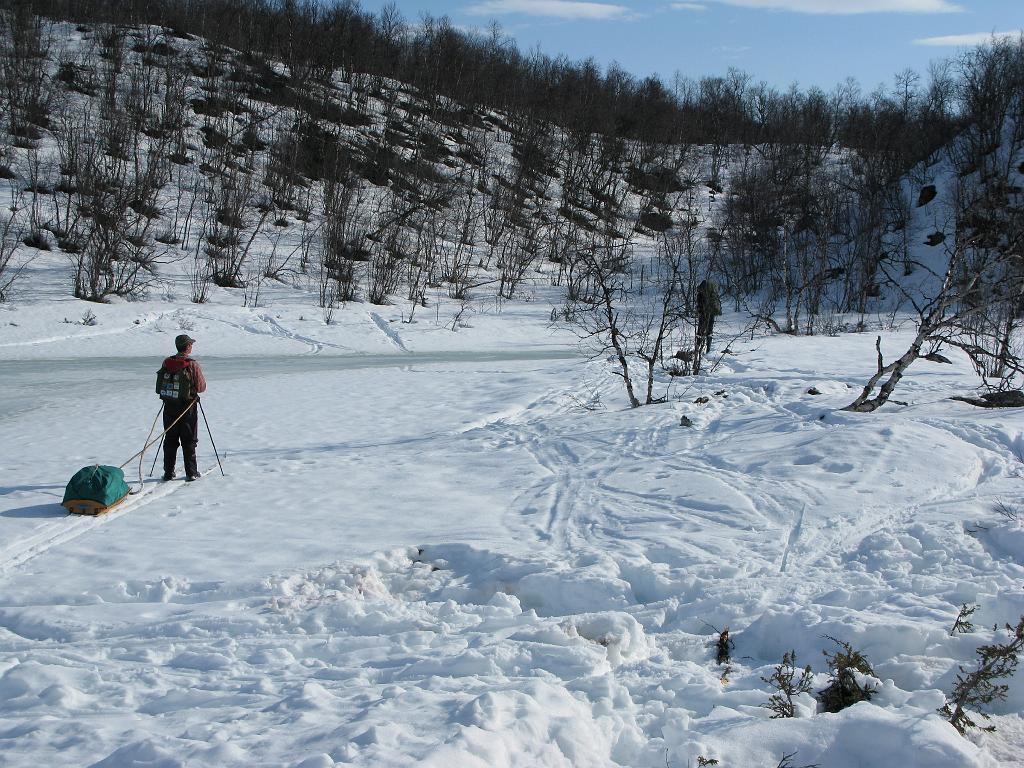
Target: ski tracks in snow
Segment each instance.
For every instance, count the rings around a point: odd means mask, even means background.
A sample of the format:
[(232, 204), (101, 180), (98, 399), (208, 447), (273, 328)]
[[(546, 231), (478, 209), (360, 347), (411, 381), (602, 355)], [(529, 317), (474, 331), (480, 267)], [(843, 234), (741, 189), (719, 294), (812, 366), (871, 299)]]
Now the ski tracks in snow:
[(791, 530), (781, 561), (779, 569), (780, 574), (784, 574), (786, 571), (790, 554), (800, 535), (806, 510), (806, 505), (803, 505), (797, 518)]
[[(830, 567), (857, 550), (864, 540), (882, 533), (906, 530), (925, 506), (998, 497), (1007, 484), (1021, 475), (1020, 434), (996, 421), (991, 424), (958, 423), (911, 415), (900, 423), (823, 421), (792, 407), (791, 396), (758, 393), (752, 390), (733, 393), (742, 410), (715, 399), (699, 413), (697, 427), (683, 430), (663, 411), (653, 407), (647, 420), (633, 418), (618, 424), (604, 416), (598, 422), (576, 412), (533, 416), (515, 426), (515, 442), (525, 447), (545, 474), (514, 500), (509, 513), (524, 522), (538, 541), (569, 553), (583, 549), (607, 549), (613, 537), (636, 537), (637, 548), (656, 555), (658, 525), (677, 537), (674, 546), (714, 560), (716, 532), (747, 543), (748, 571), (791, 576), (807, 568)], [(902, 459), (918, 445), (937, 445), (925, 468), (907, 467)], [(933, 474), (934, 483), (913, 494), (909, 492), (920, 469)], [(950, 449), (950, 437), (964, 448)], [(822, 429), (832, 433), (821, 440)]]
[[(9, 342), (0, 342), (0, 348), (8, 348), (43, 345), (68, 341), (79, 341), (86, 339), (116, 335), (137, 330), (154, 324), (163, 319), (169, 313), (163, 312), (157, 313), (151, 312), (138, 319), (136, 324), (123, 326), (107, 326), (103, 327), (85, 326), (89, 330), (78, 330), (74, 333), (67, 333), (24, 340)], [(66, 323), (78, 329), (83, 327), (80, 323), (72, 322), (65, 319)]]
[(307, 354), (318, 354), (328, 348), (349, 351), (353, 351), (350, 347), (313, 338), (296, 332), (286, 326), (273, 316), (267, 313), (255, 313), (253, 316), (257, 323), (241, 321), (231, 321), (222, 316), (215, 317), (199, 313), (192, 313), (191, 318), (199, 319), (233, 328), (246, 334), (280, 339), (286, 341), (292, 341), (307, 346)]
[[(169, 482), (151, 481), (140, 492), (131, 495), (120, 504), (104, 514), (96, 516), (69, 514), (38, 526), (25, 537), (0, 545), (0, 574), (16, 568), (55, 547), (63, 545), (98, 527), (119, 518), (172, 493), (180, 487), (181, 483), (174, 481)], [(211, 474), (218, 466), (212, 465), (203, 474)]]
[(386, 336), (390, 343), (402, 352), (409, 352), (401, 337), (382, 316), (375, 312), (370, 312), (370, 317), (378, 329)]
[[(887, 428), (868, 424), (824, 423), (792, 411), (785, 400), (737, 392), (734, 400), (749, 399), (741, 412), (723, 402), (700, 411), (697, 427), (681, 428), (676, 423), (677, 414), (657, 407), (623, 420), (608, 412), (595, 419), (578, 410), (541, 408), (489, 425), (504, 432), (504, 444), (524, 448), (543, 473), (509, 502), (508, 525), (526, 529), (527, 536), (567, 557), (610, 550), (611, 545), (677, 566), (704, 566), (736, 558), (722, 549), (721, 541), (743, 542), (742, 570), (749, 574), (780, 575), (790, 580), (808, 568), (829, 567), (858, 549), (866, 538), (910, 526), (924, 503), (977, 496), (980, 484), (1007, 470), (1016, 436), (999, 431), (957, 436), (983, 453), (965, 473), (946, 473), (925, 495), (907, 495), (909, 469), (893, 458), (905, 449), (889, 441), (913, 442), (931, 424), (911, 420), (894, 436)], [(834, 430), (828, 440), (807, 439), (821, 430)], [(864, 441), (878, 448), (864, 451)]]
[(543, 430), (538, 430), (541, 434), (528, 437), (520, 442), (546, 474), (515, 500), (513, 507), (531, 521), (537, 538), (563, 550), (569, 550), (573, 547), (574, 511), (577, 505), (590, 500), (586, 483), (586, 474), (581, 471), (581, 459), (569, 446), (567, 441), (543, 434)]
[[(703, 549), (697, 537), (711, 538), (709, 531), (773, 528), (785, 514), (779, 503), (768, 494), (744, 486), (743, 478), (694, 454), (682, 455), (674, 445), (676, 424), (660, 420), (620, 431), (610, 430), (603, 440), (600, 427), (576, 436), (569, 431), (580, 420), (573, 417), (510, 427), (512, 442), (525, 448), (544, 474), (510, 503), (510, 525), (526, 525), (536, 540), (571, 557), (591, 551), (607, 551), (611, 541), (631, 540), (633, 550), (658, 560), (667, 551), (661, 535), (673, 536), (686, 555), (676, 559), (679, 563), (714, 557), (713, 552)], [(686, 486), (689, 479), (702, 479), (709, 498)], [(768, 550), (756, 560), (779, 562)], [(733, 499), (733, 507), (721, 499)]]
[(316, 340), (296, 333), (283, 325), (269, 314), (261, 314), (257, 316), (260, 321), (266, 324), (269, 329), (269, 335), (279, 338), (308, 345), (310, 354), (319, 354), (326, 346), (335, 347), (340, 346)]

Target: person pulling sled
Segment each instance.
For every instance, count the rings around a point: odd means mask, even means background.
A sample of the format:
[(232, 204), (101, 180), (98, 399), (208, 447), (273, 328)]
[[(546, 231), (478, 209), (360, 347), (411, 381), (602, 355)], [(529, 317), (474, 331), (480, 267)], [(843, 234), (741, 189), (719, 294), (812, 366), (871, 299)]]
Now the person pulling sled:
[(199, 362), (190, 356), (195, 339), (182, 333), (175, 338), (176, 354), (165, 359), (158, 373), (156, 391), (163, 402), (163, 422), (166, 432), (164, 440), (164, 467), (163, 480), (167, 481), (176, 478), (175, 468), (178, 446), (181, 445), (186, 481), (196, 481), (201, 475), (198, 468), (196, 450), (198, 442), (198, 412), (199, 394), (205, 392), (207, 383)]

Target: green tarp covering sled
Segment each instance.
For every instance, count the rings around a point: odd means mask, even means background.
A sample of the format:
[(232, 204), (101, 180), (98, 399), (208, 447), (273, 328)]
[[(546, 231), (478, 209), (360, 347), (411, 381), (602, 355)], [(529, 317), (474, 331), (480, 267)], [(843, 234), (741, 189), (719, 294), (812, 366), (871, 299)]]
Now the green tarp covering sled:
[(102, 465), (93, 465), (79, 470), (71, 479), (66, 488), (62, 504), (71, 514), (98, 515), (108, 511), (126, 498), (129, 493), (129, 487), (125, 481), (123, 471), (117, 467)]

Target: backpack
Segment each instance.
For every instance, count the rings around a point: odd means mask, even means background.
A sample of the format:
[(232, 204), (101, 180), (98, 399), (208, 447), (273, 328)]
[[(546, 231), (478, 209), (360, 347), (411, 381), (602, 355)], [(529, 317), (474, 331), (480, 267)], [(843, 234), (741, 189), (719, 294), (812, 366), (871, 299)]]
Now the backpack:
[(722, 314), (722, 307), (720, 297), (716, 285), (709, 280), (704, 282), (699, 286), (697, 296), (698, 312), (709, 317), (716, 317)]
[(157, 374), (156, 387), (156, 392), (164, 402), (183, 403), (194, 401), (196, 395), (195, 388), (189, 365), (173, 372), (161, 367)]
[(715, 316), (719, 316), (723, 314), (720, 296), (715, 283), (708, 281), (709, 295), (709, 309), (711, 314)]

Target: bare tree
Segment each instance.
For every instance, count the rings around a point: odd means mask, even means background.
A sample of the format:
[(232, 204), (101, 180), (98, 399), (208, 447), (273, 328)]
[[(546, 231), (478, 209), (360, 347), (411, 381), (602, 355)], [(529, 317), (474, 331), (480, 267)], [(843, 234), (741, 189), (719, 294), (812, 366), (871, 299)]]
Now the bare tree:
[(201, 304), (207, 302), (212, 282), (212, 268), (211, 261), (202, 249), (202, 240), (198, 239), (188, 269), (188, 273), (191, 290), (190, 300), (194, 303)]
[(157, 195), (168, 180), (162, 146), (134, 140), (118, 147), (131, 147), (127, 155), (115, 150), (108, 139), (131, 131), (119, 124), (126, 119), (123, 112), (115, 110), (97, 121), (89, 108), (78, 112), (79, 123), (66, 125), (62, 155), (67, 158), (75, 186), (71, 195), (80, 214), (69, 223), (72, 228), (64, 234), (73, 245), (74, 283), (75, 297), (102, 302), (110, 295), (139, 296), (152, 281), (156, 257), (152, 241), (152, 231), (159, 212), (156, 206)]
[(391, 214), (375, 233), (367, 273), (367, 298), (372, 304), (382, 305), (388, 303), (388, 296), (396, 292), (403, 272), (403, 267), (412, 250), (411, 237), (402, 225), (415, 211), (415, 207), (405, 203), (397, 202), (393, 196), (387, 194), (388, 205), (391, 209)]
[(0, 222), (0, 302), (6, 301), (10, 296), (12, 288), (31, 259), (14, 260), (23, 236), (22, 227), (18, 220), (16, 212), (11, 211)]
[[(918, 327), (914, 338), (905, 352), (893, 362), (885, 365), (881, 350), (881, 337), (876, 341), (877, 368), (858, 397), (843, 410), (870, 413), (886, 403), (908, 367), (926, 354), (937, 353), (944, 345), (961, 349), (981, 370), (993, 356), (992, 348), (978, 343), (979, 322), (1019, 314), (1024, 293), (1024, 276), (1020, 270), (1024, 241), (1020, 235), (996, 249), (974, 249), (976, 241), (968, 240), (965, 234), (951, 250), (945, 271), (937, 288), (931, 295), (923, 297), (907, 295), (918, 315)], [(999, 345), (997, 353), (1004, 380), (1011, 381), (1024, 373), (1024, 363), (1009, 346)]]
[(365, 263), (370, 256), (368, 236), (371, 226), (368, 214), (364, 209), (364, 194), (356, 178), (349, 177), (328, 183), (324, 195), (324, 219), (320, 242), (320, 257), (318, 263), (319, 298), (321, 307), (328, 311), (337, 301), (351, 301), (358, 295), (358, 281), (357, 264)]
[(472, 188), (464, 187), (464, 194), (457, 195), (453, 201), (451, 215), (443, 217), (442, 228), (439, 237), (435, 243), (437, 250), (438, 279), (447, 285), (448, 294), (450, 298), (462, 300), (468, 297), (470, 289), (476, 285), (477, 277), (477, 269), (474, 260), (474, 249), (478, 222), (485, 217), (481, 212)]
[(613, 353), (617, 366), (616, 375), (621, 377), (631, 408), (641, 406), (629, 360), (633, 352), (632, 343), (634, 339), (633, 319), (629, 307), (629, 275), (633, 254), (632, 245), (629, 241), (608, 239), (601, 243), (594, 240), (578, 254), (578, 264), (587, 289), (566, 307), (564, 315), (576, 329), (581, 339), (596, 357)]
[(29, 146), (42, 136), (40, 130), (50, 126), (50, 110), (53, 94), (47, 71), (52, 42), (51, 22), (36, 15), (31, 3), (21, 2), (0, 13), (0, 82), (9, 124), (9, 132), (23, 146)]
[(426, 288), (436, 281), (437, 254), (442, 235), (442, 213), (435, 209), (425, 208), (419, 211), (412, 227), (411, 256), (406, 262), (405, 282), (406, 288), (406, 298), (409, 303), (409, 312), (407, 317), (403, 317), (404, 322), (411, 323), (418, 307), (426, 306)]
[(546, 242), (551, 236), (549, 230), (538, 219), (522, 228), (517, 227), (507, 230), (501, 240), (498, 266), (500, 270), (498, 292), (501, 298), (512, 300), (530, 269), (536, 264), (541, 254), (546, 248)]
[(229, 169), (222, 175), (217, 175), (211, 180), (209, 194), (211, 220), (208, 225), (206, 237), (207, 245), (206, 252), (211, 262), (211, 274), (213, 282), (222, 287), (243, 287), (245, 283), (243, 276), (254, 244), (273, 209), (269, 206), (260, 209), (255, 206), (258, 190), (256, 182), (251, 174)]

